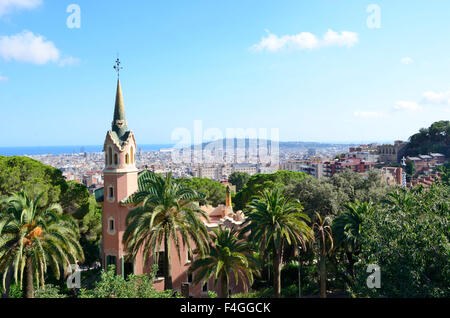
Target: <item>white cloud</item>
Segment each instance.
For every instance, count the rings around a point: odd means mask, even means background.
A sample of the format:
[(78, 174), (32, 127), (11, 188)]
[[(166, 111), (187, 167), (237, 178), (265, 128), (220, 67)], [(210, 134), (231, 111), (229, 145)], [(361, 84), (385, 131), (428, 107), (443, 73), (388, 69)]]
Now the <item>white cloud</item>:
[(401, 62), (401, 63), (406, 65), (409, 64), (413, 63), (415, 61), (412, 58), (408, 57), (404, 57), (400, 60)]
[(42, 65), (50, 62), (57, 63), (61, 66), (72, 65), (79, 59), (68, 57), (61, 60), (61, 54), (54, 44), (54, 43), (46, 39), (41, 35), (35, 35), (31, 32), (26, 30), (21, 33), (9, 36), (0, 36), (0, 56), (7, 61), (14, 60), (20, 62), (24, 62)]
[(42, 0), (0, 0), (0, 17), (18, 10), (26, 9), (28, 10), (33, 9), (37, 7), (42, 4)]
[(315, 35), (309, 32), (303, 32), (293, 35), (289, 35), (277, 36), (266, 29), (267, 36), (262, 38), (260, 42), (252, 46), (252, 50), (260, 51), (267, 50), (271, 52), (275, 52), (284, 49), (299, 50), (310, 49), (314, 49), (322, 47), (340, 46), (353, 47), (358, 41), (358, 34), (353, 32), (345, 31), (339, 33), (330, 29), (323, 37), (323, 39), (320, 39)]
[(323, 46), (342, 46), (351, 47), (355, 45), (358, 41), (358, 34), (353, 32), (346, 31), (342, 31), (340, 34), (330, 29), (327, 32), (324, 36), (322, 43)]
[(47, 41), (42, 35), (35, 35), (29, 31), (24, 31), (21, 33), (10, 36), (0, 36), (0, 56), (7, 60), (7, 61), (14, 60), (22, 62), (28, 62), (36, 64), (45, 64), (49, 62), (57, 62), (60, 57), (60, 52), (51, 41)]
[(450, 91), (435, 93), (437, 92), (428, 91), (423, 94), (423, 98), (421, 102), (423, 104), (446, 105), (450, 106)]
[(311, 33), (307, 32), (303, 32), (296, 35), (287, 35), (280, 37), (274, 34), (270, 33), (267, 34), (267, 37), (263, 37), (260, 43), (253, 46), (253, 48), (259, 51), (266, 49), (269, 51), (274, 52), (284, 48), (303, 49), (312, 49), (318, 45), (319, 41), (315, 35)]
[(415, 102), (405, 101), (399, 101), (395, 103), (394, 108), (395, 110), (402, 111), (418, 111), (423, 109), (419, 104)]
[(62, 67), (64, 66), (68, 66), (77, 65), (80, 63), (80, 59), (72, 57), (69, 56), (69, 57), (64, 58), (59, 61), (58, 65)]
[(358, 118), (366, 119), (385, 118), (388, 116), (384, 113), (372, 111), (356, 111), (355, 113), (354, 111), (354, 116)]

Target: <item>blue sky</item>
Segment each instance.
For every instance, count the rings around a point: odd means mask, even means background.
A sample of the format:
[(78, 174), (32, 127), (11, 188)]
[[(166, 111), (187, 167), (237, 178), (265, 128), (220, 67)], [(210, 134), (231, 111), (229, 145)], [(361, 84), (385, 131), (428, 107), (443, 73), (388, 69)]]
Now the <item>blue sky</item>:
[[(214, 0), (117, 1), (95, 0), (0, 0), (0, 106), (3, 136), (0, 146), (101, 145), (112, 120), (116, 81), (113, 65), (118, 51), (124, 68), (121, 74), (121, 79), (129, 127), (135, 132), (138, 144), (172, 143), (171, 135), (175, 128), (182, 127), (193, 130), (194, 120), (202, 120), (204, 128), (217, 128), (225, 132), (225, 128), (279, 128), (280, 140), (333, 142), (386, 141), (405, 139), (422, 127), (428, 127), (432, 122), (450, 118), (450, 1), (358, 1)], [(70, 14), (65, 11), (70, 4), (77, 4), (81, 10), (81, 28), (68, 28), (66, 22)], [(365, 11), (370, 4), (376, 4), (380, 10), (380, 28), (368, 28), (367, 20), (374, 12)]]

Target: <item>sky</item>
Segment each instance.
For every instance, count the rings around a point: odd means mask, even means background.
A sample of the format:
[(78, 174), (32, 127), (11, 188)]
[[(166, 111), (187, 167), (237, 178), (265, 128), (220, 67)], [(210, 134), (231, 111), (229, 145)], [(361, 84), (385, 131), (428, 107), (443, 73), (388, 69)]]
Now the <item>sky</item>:
[(0, 111), (2, 115), (0, 147), (26, 146), (101, 145), (112, 122), (117, 75), (112, 67), (118, 54), (123, 65), (120, 75), (129, 129), (135, 133), (138, 144), (159, 144), (176, 143), (172, 136), (178, 127), (194, 133), (195, 121), (201, 121), (204, 130), (213, 128), (225, 133), (227, 128), (276, 128), (280, 141), (357, 142), (405, 140), (420, 129), (436, 121), (450, 119), (450, 1), (305, 0), (135, 0), (131, 1), (99, 0), (0, 0)]

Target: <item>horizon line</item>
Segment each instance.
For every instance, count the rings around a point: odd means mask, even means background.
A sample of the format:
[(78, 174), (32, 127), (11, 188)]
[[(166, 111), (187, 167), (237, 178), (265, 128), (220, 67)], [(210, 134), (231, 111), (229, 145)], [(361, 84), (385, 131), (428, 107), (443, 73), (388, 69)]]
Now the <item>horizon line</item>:
[[(348, 145), (354, 145), (359, 144), (359, 145), (375, 143), (379, 144), (388, 143), (394, 143), (395, 140), (362, 141), (352, 140), (354, 141), (304, 141), (300, 140), (292, 141), (294, 140), (282, 141), (280, 139), (279, 143), (310, 143), (325, 144)], [(58, 145), (30, 145), (10, 146), (6, 146), (0, 145), (0, 149), (11, 148), (35, 148), (58, 147), (102, 147), (102, 144), (60, 144)], [(137, 145), (144, 146), (175, 146), (177, 143), (143, 143)], [(217, 141), (219, 140), (204, 141), (203, 143), (208, 143)], [(190, 144), (193, 146), (198, 144)], [(268, 139), (269, 142), (273, 140)], [(243, 139), (242, 137), (237, 139)], [(249, 139), (248, 137), (244, 139)], [(225, 140), (226, 138), (221, 139)]]

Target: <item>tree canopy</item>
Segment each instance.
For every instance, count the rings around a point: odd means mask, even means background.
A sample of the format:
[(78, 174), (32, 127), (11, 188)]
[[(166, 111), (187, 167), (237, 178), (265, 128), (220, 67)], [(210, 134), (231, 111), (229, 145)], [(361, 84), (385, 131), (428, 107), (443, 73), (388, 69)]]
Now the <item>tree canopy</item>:
[(59, 202), (60, 197), (63, 192), (67, 191), (68, 186), (60, 170), (54, 168), (50, 166), (45, 165), (38, 161), (27, 157), (6, 157), (0, 156), (0, 196), (9, 195), (14, 192), (24, 191), (28, 193), (32, 196), (42, 193), (43, 195), (39, 202), (41, 206)]
[(244, 209), (246, 205), (250, 202), (252, 196), (260, 194), (266, 189), (273, 189), (275, 188), (284, 189), (286, 186), (295, 182), (299, 182), (305, 178), (313, 178), (302, 172), (297, 172), (282, 170), (277, 171), (277, 172), (269, 174), (256, 174), (250, 177), (247, 183), (241, 191), (234, 196), (235, 209), (240, 210)]
[(327, 179), (304, 178), (300, 182), (296, 181), (290, 184), (287, 188), (288, 195), (299, 200), (304, 207), (306, 213), (311, 216), (317, 211), (322, 215), (337, 215), (344, 207), (344, 205), (350, 202), (360, 201), (365, 202), (372, 201), (376, 202), (380, 201), (391, 188), (384, 184), (379, 173), (371, 171), (365, 176), (355, 172), (348, 170), (335, 175), (331, 178)]
[(242, 190), (242, 189), (247, 183), (250, 178), (250, 176), (248, 173), (242, 172), (234, 172), (229, 176), (228, 180), (232, 185), (236, 186), (236, 191), (238, 192)]
[[(359, 262), (355, 266), (358, 279), (353, 290), (357, 296), (386, 297), (450, 297), (450, 291), (450, 234), (448, 230), (450, 213), (450, 194), (449, 187), (441, 185), (435, 185), (429, 188), (418, 186), (410, 190), (399, 189), (389, 194), (383, 204), (378, 206), (375, 213), (364, 214), (361, 229)], [(370, 289), (366, 287), (367, 274), (366, 270), (369, 264), (377, 264), (381, 271), (381, 289)]]
[(209, 204), (213, 206), (217, 206), (220, 204), (225, 204), (226, 196), (226, 187), (219, 182), (206, 178), (180, 178), (182, 179), (177, 179), (177, 181), (190, 188), (205, 195), (205, 199), (204, 199), (199, 202), (203, 205)]
[(417, 133), (411, 136), (405, 150), (405, 155), (414, 156), (420, 154), (426, 154), (432, 152), (437, 153), (441, 153), (450, 158), (450, 121), (443, 121), (434, 122), (429, 128), (423, 128)]
[(86, 261), (90, 264), (99, 258), (99, 252), (98, 248), (101, 235), (101, 209), (89, 191), (87, 187), (74, 181), (66, 181), (61, 171), (57, 169), (30, 158), (17, 156), (11, 157), (6, 157), (0, 156), (0, 197), (5, 197), (15, 192), (24, 191), (33, 197), (40, 194), (39, 206), (42, 207), (56, 203), (60, 204), (65, 214), (71, 215), (77, 220), (81, 236), (80, 242), (85, 252)]

